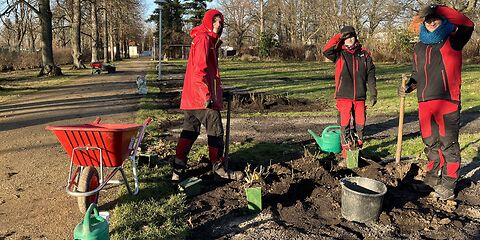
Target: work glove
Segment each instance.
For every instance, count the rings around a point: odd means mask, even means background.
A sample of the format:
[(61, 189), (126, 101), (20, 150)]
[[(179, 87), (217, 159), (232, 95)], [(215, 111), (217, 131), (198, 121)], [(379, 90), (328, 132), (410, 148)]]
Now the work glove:
[(437, 4), (433, 4), (429, 5), (421, 9), (418, 14), (420, 18), (423, 18), (429, 15), (437, 13), (436, 12), (436, 10), (438, 6)]
[(210, 109), (213, 107), (213, 100), (210, 99), (206, 101), (205, 104), (205, 108)]
[(400, 85), (397, 90), (397, 92), (398, 96), (403, 97), (405, 97), (407, 93), (409, 93), (416, 89), (416, 84), (417, 82), (412, 78), (410, 78), (408, 82), (407, 81), (406, 86), (404, 86)]
[(371, 96), (370, 100), (371, 106), (372, 107), (376, 105), (377, 101), (377, 97), (375, 96)]
[(351, 37), (353, 37), (353, 33), (347, 32), (344, 33), (343, 32), (340, 39), (343, 41)]
[(406, 95), (406, 86), (402, 86), (402, 84), (400, 84), (397, 90), (397, 92), (398, 96), (403, 97), (407, 96)]

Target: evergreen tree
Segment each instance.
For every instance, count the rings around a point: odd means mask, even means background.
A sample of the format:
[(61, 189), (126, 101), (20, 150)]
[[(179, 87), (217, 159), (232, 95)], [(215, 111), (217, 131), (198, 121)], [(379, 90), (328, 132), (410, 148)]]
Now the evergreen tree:
[(213, 0), (188, 0), (183, 3), (186, 15), (188, 15), (186, 22), (191, 23), (192, 27), (200, 25), (205, 12), (206, 12), (207, 8), (207, 2), (211, 2)]
[[(164, 4), (162, 4), (162, 43), (167, 45), (170, 44), (181, 44), (185, 42), (186, 36), (185, 32), (183, 31), (184, 21), (183, 19), (184, 9), (182, 5), (179, 0), (166, 0)], [(154, 36), (158, 36), (158, 27), (159, 21), (158, 17), (159, 9), (157, 8), (147, 21), (152, 22), (156, 22), (157, 26)]]

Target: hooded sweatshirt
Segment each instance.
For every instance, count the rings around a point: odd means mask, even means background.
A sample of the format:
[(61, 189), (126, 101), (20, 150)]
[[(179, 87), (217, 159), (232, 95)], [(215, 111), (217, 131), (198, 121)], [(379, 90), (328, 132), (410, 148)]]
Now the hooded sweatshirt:
[(336, 64), (335, 81), (335, 99), (347, 99), (359, 101), (363, 101), (366, 99), (367, 81), (371, 97), (376, 98), (377, 94), (376, 86), (375, 69), (371, 55), (368, 50), (364, 49), (357, 40), (352, 48), (347, 48), (341, 39), (341, 34), (337, 34), (331, 38), (323, 48), (323, 52), (324, 56)]
[(180, 109), (185, 110), (195, 110), (206, 109), (206, 104), (209, 100), (213, 101), (212, 109), (219, 110), (223, 110), (223, 90), (220, 78), (218, 64), (218, 50), (219, 44), (217, 44), (220, 36), (213, 32), (213, 20), (216, 15), (221, 16), (221, 25), (224, 26), (224, 19), (222, 14), (218, 10), (212, 9), (206, 12), (201, 25), (192, 29), (190, 35), (193, 39), (190, 50), (183, 87)]

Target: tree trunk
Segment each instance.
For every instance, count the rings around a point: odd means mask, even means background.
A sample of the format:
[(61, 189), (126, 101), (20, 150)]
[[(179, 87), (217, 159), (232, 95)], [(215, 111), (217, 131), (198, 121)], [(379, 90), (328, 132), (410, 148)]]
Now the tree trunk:
[(104, 62), (109, 62), (109, 56), (108, 49), (109, 43), (108, 32), (107, 15), (107, 4), (105, 0), (104, 1), (104, 22), (104, 29), (103, 33), (104, 37), (103, 43), (104, 51)]
[(129, 48), (128, 39), (127, 41), (126, 36), (124, 36), (124, 41), (123, 39), (124, 47), (124, 58), (129, 59), (130, 57), (129, 52)]
[(80, 0), (73, 0), (73, 19), (71, 33), (71, 42), (72, 50), (73, 64), (72, 68), (77, 69), (86, 68), (82, 61), (81, 56), (82, 58), (81, 47), (81, 11)]
[(260, 36), (261, 34), (261, 37), (264, 32), (264, 22), (265, 24), (264, 15), (264, 1), (262, 0), (259, 1), (260, 13)]
[(40, 21), (41, 36), (42, 58), (42, 62), (43, 66), (38, 76), (48, 75), (49, 76), (57, 76), (62, 75), (61, 69), (54, 64), (53, 50), (52, 41), (53, 37), (52, 30), (52, 13), (50, 7), (50, 0), (40, 0), (38, 4), (39, 4), (39, 13), (38, 13)]
[(115, 61), (119, 61), (122, 60), (121, 55), (121, 47), (119, 35), (119, 31), (118, 29), (114, 29), (114, 33), (113, 33), (115, 37), (114, 36), (115, 44), (115, 49), (116, 49), (114, 57)]
[(91, 62), (98, 62), (98, 54), (99, 48), (98, 50), (99, 37), (98, 22), (97, 9), (97, 5), (96, 0), (94, 0), (91, 5), (91, 9), (92, 13), (91, 12), (92, 30), (92, 43), (91, 50), (92, 54), (91, 57)]
[(115, 59), (115, 51), (116, 53), (115, 45), (114, 36), (115, 38), (113, 31), (112, 24), (110, 24), (109, 27), (109, 34), (110, 42), (109, 40), (110, 52), (110, 58), (113, 62)]

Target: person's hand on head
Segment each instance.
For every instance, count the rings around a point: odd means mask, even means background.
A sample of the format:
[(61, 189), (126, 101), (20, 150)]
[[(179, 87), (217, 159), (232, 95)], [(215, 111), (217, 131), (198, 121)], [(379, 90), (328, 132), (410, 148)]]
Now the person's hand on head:
[(352, 35), (352, 34), (348, 32), (343, 32), (345, 33), (341, 33), (341, 40), (345, 40), (351, 37)]
[(420, 10), (418, 14), (420, 16), (418, 17), (424, 18), (429, 15), (432, 15), (436, 13), (436, 10), (438, 6), (439, 5), (433, 4), (426, 6)]

